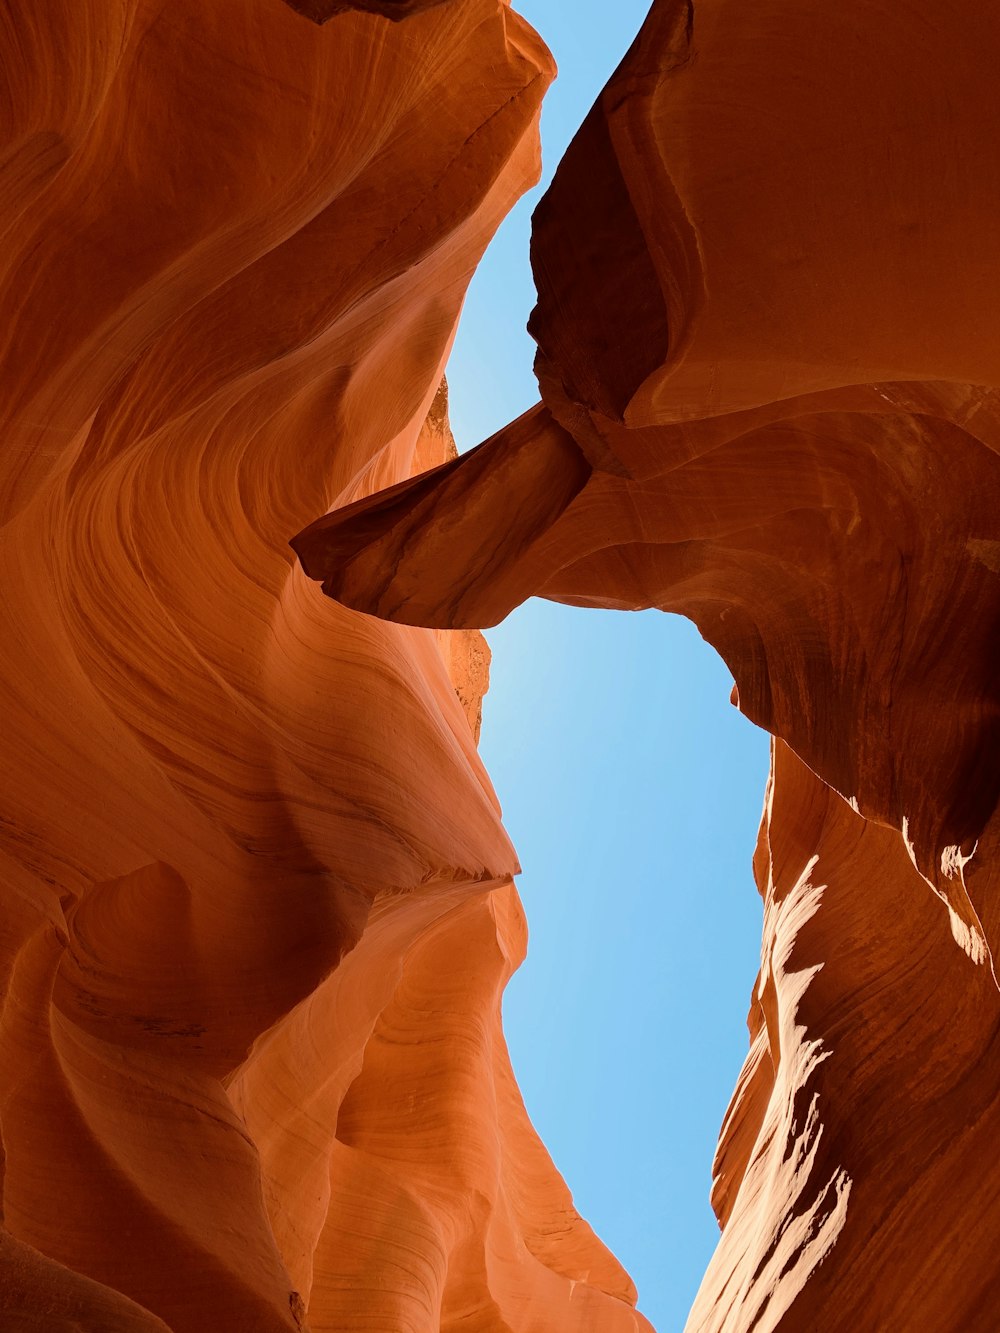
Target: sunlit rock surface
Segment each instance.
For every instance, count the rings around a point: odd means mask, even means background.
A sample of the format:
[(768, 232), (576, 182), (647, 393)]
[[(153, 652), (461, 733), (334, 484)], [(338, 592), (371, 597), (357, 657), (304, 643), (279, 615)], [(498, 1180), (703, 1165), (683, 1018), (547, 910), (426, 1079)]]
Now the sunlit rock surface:
[(301, 572), (287, 541), (318, 515), (452, 457), (441, 376), (466, 285), (496, 225), (538, 173), (537, 116), (553, 62), (532, 29), (496, 0), (393, 4), (218, 0), (16, 3), (0, 19), (5, 77), (0, 172), (4, 448), (0, 462), (3, 714), (0, 1113), (3, 1153), (0, 1325), (4, 1330), (208, 1333), (483, 1330), (644, 1330), (630, 1280), (581, 1219), (523, 1111), (500, 1030), (500, 992), (524, 953), (525, 924), (510, 877), (518, 867), (474, 744), (489, 661), (480, 635), (399, 627), (335, 606)]
[(576, 136), (533, 220), (540, 404), (466, 457), (315, 521), (294, 540), (306, 571), (340, 602), (408, 626), (489, 626), (531, 594), (583, 606), (658, 607), (690, 616), (734, 672), (734, 703), (777, 739), (755, 870), (766, 906), (761, 973), (750, 1011), (751, 1050), (723, 1128), (712, 1194), (723, 1236), (688, 1323), (691, 1331), (932, 1329), (952, 1333), (996, 1328), (1000, 1180), (992, 1164), (1000, 1091), (998, 1052), (1000, 661), (1000, 171), (992, 147), (999, 129), (1000, 12), (970, 1), (886, 7), (858, 0), (832, 7), (777, 0), (657, 0), (636, 42)]

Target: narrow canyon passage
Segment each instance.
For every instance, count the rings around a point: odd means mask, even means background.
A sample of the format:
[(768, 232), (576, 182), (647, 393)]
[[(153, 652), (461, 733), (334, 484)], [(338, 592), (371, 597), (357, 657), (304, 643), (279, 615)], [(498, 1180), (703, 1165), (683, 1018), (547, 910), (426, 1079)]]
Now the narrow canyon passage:
[[(767, 775), (767, 735), (748, 724), (728, 703), (732, 677), (687, 621), (651, 612), (638, 616), (587, 613), (535, 598), (486, 635), (494, 652), (480, 748), (524, 870), (518, 882), (529, 925), (528, 957), (504, 992), (504, 1028), (529, 1114), (572, 1189), (577, 1206), (630, 1271), (639, 1290), (639, 1308), (663, 1331), (682, 1327), (719, 1233), (709, 1202), (713, 1149), (746, 1050), (746, 1009), (759, 962), (761, 916), (751, 863)], [(599, 89), (629, 46), (647, 11), (645, 0), (609, 6), (592, 1), (569, 8), (553, 0), (530, 0), (519, 9), (546, 39), (560, 74), (545, 97), (541, 121), (542, 179), (506, 216), (472, 278), (449, 361), (449, 411), (458, 449), (464, 451), (532, 402), (538, 390), (531, 366), (535, 348), (525, 326), (535, 295), (528, 259), (531, 213)]]
[[(1000, 1197), (991, 1157), (1000, 1124), (1000, 686), (1000, 232), (1000, 11), (968, 0), (844, 0), (836, 9), (799, 0), (624, 0), (597, 29), (487, 0), (4, 0), (0, 102), (0, 704), (0, 1329), (68, 1333), (650, 1333), (631, 1267), (667, 1327), (695, 1333), (995, 1333)], [(503, 996), (528, 947), (516, 875), (524, 875), (545, 968), (577, 1012), (511, 991), (527, 1109), (503, 1033)], [(680, 1158), (703, 1178), (721, 1233), (695, 1295), (691, 1269), (708, 1257), (703, 1232), (670, 1245), (695, 1183), (676, 1174), (677, 1222), (647, 1193)], [(501, 751), (564, 710), (578, 719), (522, 772)], [(499, 671), (491, 738), (478, 748), (492, 627)], [(641, 781), (617, 816), (604, 751)], [(709, 1045), (736, 1084), (727, 1108), (704, 1075)], [(592, 676), (563, 669), (546, 689), (546, 654), (588, 657)], [(616, 952), (630, 969), (613, 1002), (596, 974)], [(727, 1050), (699, 1024), (713, 1002), (726, 1010)], [(564, 1085), (578, 1113), (551, 1113), (544, 1080)], [(539, 816), (557, 843), (548, 871), (530, 828)], [(742, 930), (764, 907), (757, 974)], [(687, 813), (648, 775), (686, 780)], [(675, 1150), (682, 1108), (702, 1147)], [(565, 101), (545, 35), (566, 50)], [(550, 1135), (575, 1130), (552, 1159), (529, 1111)], [(504, 705), (505, 671), (528, 671)], [(734, 1036), (750, 1008), (741, 1070)], [(699, 1157), (723, 1115), (712, 1165)], [(674, 967), (661, 940), (688, 943)], [(704, 689), (712, 711), (682, 711)]]

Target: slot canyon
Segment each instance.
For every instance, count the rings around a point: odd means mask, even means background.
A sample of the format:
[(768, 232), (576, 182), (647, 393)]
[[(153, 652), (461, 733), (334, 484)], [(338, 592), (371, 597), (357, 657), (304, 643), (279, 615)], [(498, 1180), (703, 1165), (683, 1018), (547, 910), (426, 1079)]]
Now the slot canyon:
[(467, 290), (493, 235), (540, 174), (539, 115), (557, 67), (542, 34), (500, 0), (4, 0), (0, 191), (4, 309), (0, 483), (2, 807), (0, 811), (0, 1333), (651, 1333), (633, 1278), (585, 1220), (527, 1115), (503, 1034), (501, 998), (528, 945), (517, 854), (477, 747), (491, 659), (483, 634), (532, 596), (578, 607), (671, 612), (689, 619), (733, 675), (733, 704), (772, 739), (757, 848), (745, 847), (764, 908), (759, 973), (748, 999), (749, 1044), (706, 1181), (720, 1237), (685, 1326), (691, 1333), (993, 1333), (1000, 1324), (1000, 1177), (986, 1150), (1000, 1132), (1000, 423), (1000, 9), (970, 0), (657, 0), (572, 140), (531, 218), (536, 404), (463, 454), (451, 436), (446, 371)]

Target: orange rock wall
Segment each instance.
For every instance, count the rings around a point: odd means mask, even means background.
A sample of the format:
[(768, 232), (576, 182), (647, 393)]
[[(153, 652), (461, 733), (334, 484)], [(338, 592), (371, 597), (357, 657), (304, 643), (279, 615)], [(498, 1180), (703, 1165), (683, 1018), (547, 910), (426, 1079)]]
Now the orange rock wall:
[(996, 67), (1000, 22), (990, 5), (849, 0), (834, 10), (789, 0), (660, 0), (571, 147), (534, 219), (539, 404), (468, 456), (453, 456), (441, 379), (466, 284), (494, 228), (537, 173), (537, 113), (553, 64), (536, 35), (498, 0), (240, 0), (26, 5), (2, 10), (5, 67), (0, 185), (4, 447), (0, 468), (4, 715), (0, 1009), (0, 1325), (33, 1330), (491, 1330), (605, 1333), (645, 1328), (630, 1280), (582, 1221), (525, 1116), (502, 1041), (499, 995), (525, 948), (513, 853), (474, 744), (488, 660), (477, 632), (533, 593), (580, 605), (650, 606), (689, 615), (732, 667), (739, 707), (776, 737), (755, 869), (766, 916), (748, 1057), (722, 1131), (712, 1190), (723, 1234), (688, 1323), (693, 1333), (932, 1328), (938, 1333), (993, 1333), (995, 1317), (1000, 912), (997, 646), (1000, 617), (1000, 366)]
[(4, 446), (0, 475), (4, 701), (0, 1062), (4, 1229), (0, 1230), (0, 1324), (4, 1329), (268, 1333), (272, 1330), (641, 1330), (632, 1283), (579, 1217), (523, 1110), (500, 1033), (500, 991), (524, 953), (524, 921), (510, 877), (518, 866), (474, 742), (488, 662), (480, 636), (391, 626), (326, 602), (297, 566), (287, 540), (317, 515), (453, 454), (439, 383), (466, 285), (493, 230), (538, 171), (537, 115), (553, 62), (534, 32), (497, 0), (455, 0), (433, 6), (318, 6), (310, 19), (279, 0), (132, 0), (34, 5), (12, 0), (0, 18), (6, 75), (0, 184)]
[(996, 1327), (997, 1180), (990, 1153), (998, 1107), (1000, 904), (1000, 501), (999, 174), (992, 146), (999, 128), (1000, 15), (969, 0), (895, 7), (857, 0), (831, 8), (792, 0), (656, 0), (640, 35), (586, 119), (533, 218), (539, 404), (464, 458), (315, 521), (294, 540), (306, 571), (340, 602), (407, 625), (489, 626), (531, 594), (582, 606), (655, 607), (689, 616), (732, 668), (739, 708), (775, 736), (771, 780), (755, 866), (765, 908), (761, 974), (750, 1011), (751, 1050), (723, 1128), (712, 1193), (723, 1235), (687, 1325), (692, 1333), (916, 1330), (987, 1333)]

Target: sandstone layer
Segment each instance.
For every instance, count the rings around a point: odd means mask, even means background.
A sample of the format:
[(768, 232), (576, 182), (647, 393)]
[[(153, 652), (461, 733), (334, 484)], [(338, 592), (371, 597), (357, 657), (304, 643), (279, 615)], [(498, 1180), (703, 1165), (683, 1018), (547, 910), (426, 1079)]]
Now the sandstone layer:
[(761, 972), (750, 1010), (751, 1050), (722, 1131), (713, 1196), (723, 1235), (688, 1324), (696, 1333), (783, 1330), (992, 1330), (996, 1324), (999, 1193), (989, 1154), (998, 1103), (1000, 756), (1000, 347), (994, 314), (1000, 305), (1000, 169), (990, 146), (999, 128), (1000, 14), (968, 0), (887, 8), (862, 0), (827, 8), (791, 0), (656, 0), (641, 33), (576, 136), (533, 220), (540, 404), (467, 456), (313, 522), (293, 542), (307, 572), (344, 604), (401, 624), (455, 628), (492, 625), (531, 594), (582, 606), (661, 609), (689, 616), (732, 668), (738, 707), (776, 738), (756, 869), (766, 907)]
[(360, 4), (251, 0), (12, 3), (3, 10), (4, 90), (0, 184), (4, 448), (0, 474), (3, 934), (0, 950), (1, 1322), (2, 1329), (246, 1333), (363, 1330), (644, 1330), (631, 1281), (578, 1215), (523, 1109), (500, 1032), (500, 991), (523, 954), (526, 929), (511, 878), (518, 865), (474, 742), (488, 659), (480, 636), (391, 625), (334, 605), (302, 574), (287, 541), (313, 519), (453, 455), (440, 381), (466, 285), (495, 227), (538, 172), (537, 116), (553, 63), (534, 31), (498, 0)]

